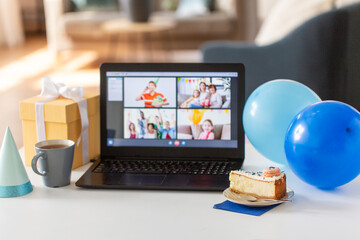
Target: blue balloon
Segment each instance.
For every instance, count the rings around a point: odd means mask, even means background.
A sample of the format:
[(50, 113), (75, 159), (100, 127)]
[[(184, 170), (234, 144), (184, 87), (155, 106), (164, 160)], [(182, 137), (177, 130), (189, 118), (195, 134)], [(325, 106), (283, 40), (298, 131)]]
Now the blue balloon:
[(290, 167), (299, 178), (308, 183), (322, 189), (331, 189), (340, 186), (349, 182), (358, 176), (360, 172), (360, 113), (352, 107), (346, 104), (335, 101), (324, 101), (310, 106), (299, 113), (292, 122), (288, 130), (285, 140), (285, 150), (287, 159)]
[(249, 140), (256, 149), (263, 155), (272, 161), (286, 165), (286, 158), (284, 148), (285, 135), (292, 120), (301, 110), (310, 105), (321, 100), (310, 88), (298, 82), (290, 80), (273, 80), (258, 87), (248, 98), (243, 111), (243, 123), (245, 132)]

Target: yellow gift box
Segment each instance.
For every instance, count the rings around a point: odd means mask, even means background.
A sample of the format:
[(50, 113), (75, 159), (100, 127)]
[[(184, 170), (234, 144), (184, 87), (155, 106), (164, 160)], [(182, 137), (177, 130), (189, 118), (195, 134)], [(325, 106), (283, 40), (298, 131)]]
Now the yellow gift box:
[[(82, 132), (81, 119), (77, 102), (73, 100), (62, 97), (60, 97), (44, 104), (44, 117), (46, 137), (47, 140), (54, 139), (68, 139), (75, 142), (75, 148), (73, 165), (73, 169), (82, 166), (84, 163), (83, 156), (82, 139), (80, 137)], [(27, 166), (31, 166), (31, 162), (32, 158), (35, 154), (35, 150), (34, 146), (37, 142), (37, 127), (35, 119), (35, 104), (40, 101), (47, 98), (41, 97), (34, 97), (20, 102), (20, 115), (22, 120), (25, 156), (25, 162)], [(88, 132), (88, 139), (89, 159), (92, 159), (96, 157), (100, 154), (100, 109), (99, 94), (91, 93), (85, 93), (83, 98), (87, 100), (88, 123), (89, 121)]]

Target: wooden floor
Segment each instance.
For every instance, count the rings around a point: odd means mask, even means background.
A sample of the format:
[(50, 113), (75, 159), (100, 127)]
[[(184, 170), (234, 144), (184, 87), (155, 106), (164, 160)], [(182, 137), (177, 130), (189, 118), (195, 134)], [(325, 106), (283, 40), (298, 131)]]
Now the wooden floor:
[[(117, 61), (116, 58), (124, 62), (127, 61), (126, 56), (117, 56), (110, 59), (99, 58), (99, 53), (92, 51), (69, 51), (62, 53), (60, 62), (47, 48), (46, 39), (42, 36), (28, 38), (24, 45), (10, 49), (5, 47), (0, 47), (0, 108), (1, 112), (0, 123), (0, 143), (2, 143), (3, 135), (7, 126), (10, 127), (18, 147), (23, 145), (21, 120), (19, 116), (19, 102), (24, 99), (40, 94), (41, 90), (41, 80), (43, 76), (48, 76), (56, 82), (63, 82), (72, 87), (79, 86), (83, 86), (86, 91), (99, 92), (99, 67), (102, 61)], [(186, 51), (174, 51), (169, 54), (166, 61), (171, 62), (197, 62), (201, 60), (201, 55), (198, 50), (188, 50)], [(152, 61), (165, 61), (154, 58)], [(136, 61), (136, 59), (128, 59), (128, 61)], [(144, 58), (139, 58), (141, 62)]]

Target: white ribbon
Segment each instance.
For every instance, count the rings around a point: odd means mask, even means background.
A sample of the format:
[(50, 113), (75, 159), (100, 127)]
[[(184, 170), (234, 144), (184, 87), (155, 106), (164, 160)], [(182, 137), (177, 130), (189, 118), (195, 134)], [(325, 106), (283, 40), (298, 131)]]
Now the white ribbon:
[(36, 102), (35, 107), (35, 116), (37, 131), (37, 140), (42, 141), (46, 140), (45, 126), (44, 115), (44, 104), (51, 101), (56, 99), (61, 96), (76, 101), (78, 105), (81, 119), (81, 124), (82, 128), (81, 130), (81, 134), (78, 139), (76, 144), (79, 145), (82, 138), (83, 165), (89, 161), (88, 127), (89, 125), (88, 119), (87, 106), (87, 102), (84, 98), (84, 92), (82, 87), (70, 88), (62, 83), (55, 83), (51, 81), (49, 77), (44, 77), (42, 80), (42, 89), (40, 97), (46, 97), (46, 99)]

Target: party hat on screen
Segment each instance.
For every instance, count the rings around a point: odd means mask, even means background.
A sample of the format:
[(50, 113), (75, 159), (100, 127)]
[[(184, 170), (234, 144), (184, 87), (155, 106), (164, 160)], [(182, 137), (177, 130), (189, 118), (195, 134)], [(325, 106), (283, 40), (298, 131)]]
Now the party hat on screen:
[(155, 84), (159, 84), (158, 83), (160, 79), (161, 78), (157, 78), (154, 82)]
[(24, 195), (30, 193), (33, 189), (26, 172), (11, 132), (9, 126), (6, 130), (0, 152), (0, 197), (14, 197)]

